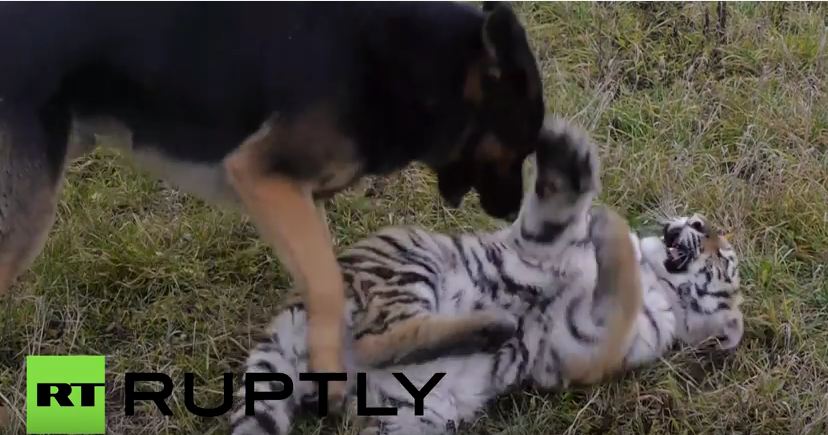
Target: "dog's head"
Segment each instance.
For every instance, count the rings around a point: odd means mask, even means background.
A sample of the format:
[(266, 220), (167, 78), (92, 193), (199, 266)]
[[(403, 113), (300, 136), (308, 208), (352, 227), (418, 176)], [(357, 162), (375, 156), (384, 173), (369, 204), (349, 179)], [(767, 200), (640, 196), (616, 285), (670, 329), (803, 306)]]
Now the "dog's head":
[(528, 43), (524, 29), (508, 5), (485, 3), (484, 8), (484, 21), (480, 37), (483, 49), (480, 58), (467, 69), (463, 98), (473, 107), (473, 120), (465, 139), (465, 143), (456, 159), (437, 169), (440, 193), (451, 206), (459, 206), (464, 195), (473, 188), (479, 193), (482, 209), (494, 217), (506, 218), (518, 212), (523, 192), (522, 165), (524, 160), (534, 149), (545, 112), (540, 76), (534, 56)]

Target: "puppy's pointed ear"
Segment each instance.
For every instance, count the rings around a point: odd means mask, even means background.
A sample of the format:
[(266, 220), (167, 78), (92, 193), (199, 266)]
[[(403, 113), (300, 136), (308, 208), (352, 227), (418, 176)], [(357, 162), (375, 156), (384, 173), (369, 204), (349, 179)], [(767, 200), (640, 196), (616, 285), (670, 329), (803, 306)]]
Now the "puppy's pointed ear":
[(509, 5), (504, 3), (496, 2), (492, 5), (484, 4), (484, 11), (487, 11), (483, 27), (482, 37), (484, 46), (489, 57), (489, 77), (509, 82), (518, 93), (530, 98), (537, 98), (541, 91), (539, 87), (540, 79), (536, 62), (526, 36), (525, 30)]
[(482, 10), (485, 12), (490, 12), (495, 8), (501, 4), (503, 2), (493, 1), (483, 1)]

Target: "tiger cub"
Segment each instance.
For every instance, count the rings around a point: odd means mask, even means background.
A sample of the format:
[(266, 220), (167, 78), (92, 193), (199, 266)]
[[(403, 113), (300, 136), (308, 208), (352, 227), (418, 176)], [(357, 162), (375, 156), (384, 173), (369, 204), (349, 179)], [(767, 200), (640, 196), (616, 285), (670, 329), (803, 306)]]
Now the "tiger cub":
[[(547, 120), (534, 157), (536, 172), (533, 188), (526, 193), (519, 216), (510, 227), (488, 234), (445, 235), (414, 228), (389, 228), (352, 246), (340, 258), (350, 291), (345, 319), (351, 333), (348, 371), (367, 373), (368, 406), (397, 406), (398, 415), (362, 419), (362, 434), (437, 434), (454, 432), (459, 424), (473, 418), (491, 399), (520, 385), (530, 384), (540, 388), (559, 388), (573, 382), (591, 384), (612, 373), (656, 360), (676, 341), (694, 345), (715, 337), (723, 349), (738, 345), (743, 332), (736, 254), (726, 240), (699, 216), (677, 219), (665, 225), (663, 237), (638, 238), (618, 215), (606, 208), (590, 207), (600, 188), (597, 148), (583, 132), (559, 120)], [(273, 318), (268, 337), (254, 348), (247, 361), (246, 372), (282, 372), (294, 379), (293, 396), (282, 401), (255, 401), (255, 416), (246, 416), (243, 405), (231, 415), (232, 434), (287, 434), (295, 411), (316, 391), (312, 383), (298, 380), (298, 373), (307, 371), (306, 313), (298, 299)], [(392, 374), (402, 371), (419, 390), (437, 372), (447, 373), (426, 396), (424, 414), (416, 416), (410, 395)], [(256, 391), (279, 390), (280, 383), (256, 383)], [(353, 394), (355, 376), (349, 375), (350, 390)]]

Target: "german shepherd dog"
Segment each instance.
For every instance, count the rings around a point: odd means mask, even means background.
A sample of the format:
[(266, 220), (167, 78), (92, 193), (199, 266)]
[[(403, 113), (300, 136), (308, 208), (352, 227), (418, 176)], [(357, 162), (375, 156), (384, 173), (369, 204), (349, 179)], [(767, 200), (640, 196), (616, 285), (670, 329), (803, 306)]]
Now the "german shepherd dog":
[[(0, 14), (0, 295), (39, 253), (53, 220), (66, 163), (94, 147), (96, 134), (126, 133), (123, 147), (148, 171), (204, 199), (236, 205), (246, 213), (300, 288), (308, 308), (311, 369), (318, 372), (342, 371), (344, 288), (327, 225), (316, 204), (366, 175), (388, 174), (418, 160), (436, 171), (440, 194), (455, 208), (470, 189), (478, 191), (483, 209), (492, 216), (505, 217), (517, 211), (522, 195), (521, 165), (540, 132), (544, 109), (541, 80), (525, 32), (509, 6), (501, 5), (474, 6), (460, 3), (65, 3), (4, 4)], [(344, 385), (330, 384), (328, 399), (335, 406)]]

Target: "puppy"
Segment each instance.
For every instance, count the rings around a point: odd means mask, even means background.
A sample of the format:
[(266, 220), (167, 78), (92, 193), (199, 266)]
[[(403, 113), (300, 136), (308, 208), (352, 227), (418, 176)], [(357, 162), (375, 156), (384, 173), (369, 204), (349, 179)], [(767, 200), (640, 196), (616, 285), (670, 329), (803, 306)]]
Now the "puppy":
[[(9, 4), (0, 9), (0, 259), (0, 293), (4, 292), (40, 251), (53, 220), (66, 163), (93, 148), (96, 134), (128, 134), (121, 145), (147, 170), (204, 199), (238, 206), (250, 216), (261, 237), (272, 247), (302, 292), (308, 308), (310, 365), (317, 372), (342, 371), (343, 285), (327, 227), (313, 202), (333, 195), (364, 175), (387, 174), (417, 160), (436, 170), (440, 194), (454, 207), (471, 188), (478, 192), (485, 212), (500, 218), (517, 212), (522, 194), (521, 165), (541, 127), (544, 105), (538, 70), (521, 24), (507, 5), (486, 5), (483, 10), (462, 3), (297, 3), (81, 3)], [(341, 398), (343, 384), (330, 385), (329, 399)]]

